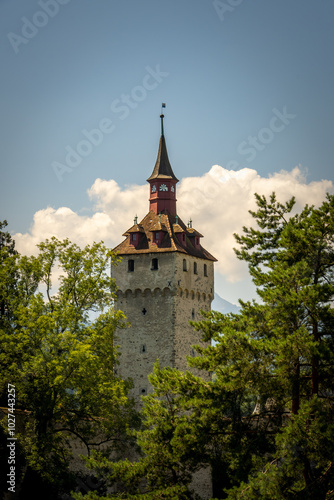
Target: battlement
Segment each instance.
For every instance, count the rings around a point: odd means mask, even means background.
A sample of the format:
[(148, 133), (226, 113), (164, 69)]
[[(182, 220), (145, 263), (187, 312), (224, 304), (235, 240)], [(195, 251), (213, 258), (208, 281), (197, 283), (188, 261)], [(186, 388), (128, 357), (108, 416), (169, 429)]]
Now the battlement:
[(118, 289), (116, 293), (118, 302), (124, 298), (133, 298), (144, 297), (142, 298), (151, 297), (156, 297), (160, 296), (165, 297), (172, 295), (176, 296), (180, 298), (191, 299), (191, 300), (211, 304), (213, 297), (212, 293), (206, 294), (199, 291), (179, 288), (175, 290), (167, 287), (163, 288), (163, 289), (157, 287), (153, 289), (146, 288), (144, 289), (136, 288), (135, 290), (129, 289), (124, 290)]

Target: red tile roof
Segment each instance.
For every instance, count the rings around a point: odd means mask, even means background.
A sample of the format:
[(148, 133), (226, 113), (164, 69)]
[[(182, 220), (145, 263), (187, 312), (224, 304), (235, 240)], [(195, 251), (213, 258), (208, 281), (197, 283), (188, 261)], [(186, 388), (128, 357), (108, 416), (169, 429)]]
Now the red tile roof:
[[(132, 255), (146, 253), (179, 252), (200, 258), (212, 261), (218, 260), (201, 246), (196, 249), (192, 242), (195, 235), (201, 237), (202, 235), (192, 228), (188, 228), (179, 217), (173, 216), (169, 214), (156, 214), (151, 210), (139, 224), (131, 227), (124, 235), (126, 239), (112, 250), (120, 255)], [(159, 245), (153, 243), (152, 232), (161, 231), (165, 232), (164, 236)], [(130, 245), (130, 234), (135, 232), (141, 233), (141, 237), (137, 246)], [(181, 232), (185, 232), (186, 236), (184, 244), (181, 243), (176, 234)], [(178, 224), (175, 223), (178, 219)]]

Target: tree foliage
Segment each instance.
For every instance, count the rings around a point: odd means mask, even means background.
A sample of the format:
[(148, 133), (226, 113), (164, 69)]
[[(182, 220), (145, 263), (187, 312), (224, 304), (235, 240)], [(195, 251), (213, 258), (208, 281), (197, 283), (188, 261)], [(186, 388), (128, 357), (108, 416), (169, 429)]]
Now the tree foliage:
[(186, 498), (196, 498), (190, 481), (202, 467), (211, 466), (215, 497), (233, 499), (334, 499), (334, 379), (333, 310), (334, 286), (334, 197), (329, 195), (319, 208), (307, 206), (299, 213), (294, 213), (295, 199), (282, 205), (273, 194), (268, 201), (264, 196), (255, 195), (258, 207), (252, 214), (256, 223), (255, 227), (243, 229), (243, 235), (236, 235), (238, 258), (247, 262), (259, 297), (258, 301), (240, 302), (240, 314), (203, 313), (203, 319), (192, 326), (202, 332), (204, 341), (215, 341), (207, 348), (196, 347), (198, 356), (188, 359), (189, 365), (214, 375), (211, 380), (173, 369), (156, 367), (150, 379), (154, 392), (144, 398), (143, 418), (145, 427), (135, 435), (143, 455), (135, 462), (125, 461), (117, 463), (96, 457), (90, 465), (113, 484), (121, 484), (123, 490), (111, 495), (120, 498), (159, 498), (161, 489), (181, 488)]
[[(207, 439), (205, 432), (205, 417), (201, 426), (198, 421), (200, 408), (199, 399), (201, 391), (205, 390), (206, 382), (188, 372), (183, 373), (171, 368), (161, 369), (157, 362), (149, 379), (154, 388), (154, 392), (144, 397), (145, 403), (142, 413), (144, 424), (140, 430), (134, 432), (140, 451), (137, 461), (125, 460), (111, 463), (108, 459), (97, 453), (87, 460), (90, 467), (101, 477), (105, 479), (116, 488), (116, 493), (111, 496), (118, 498), (151, 500), (156, 499), (184, 499), (197, 498), (191, 487), (192, 475), (197, 473), (207, 462), (207, 458), (204, 452)], [(93, 492), (83, 498), (92, 499), (97, 498)], [(79, 500), (83, 495), (74, 495)]]
[[(118, 498), (143, 500), (164, 499), (197, 499), (193, 480), (206, 469), (212, 470), (214, 498), (256, 500), (282, 499), (327, 500), (334, 498), (334, 309), (334, 196), (329, 195), (319, 208), (308, 206), (296, 214), (294, 198), (282, 205), (273, 193), (269, 200), (256, 194), (257, 210), (251, 213), (256, 224), (236, 237), (238, 258), (248, 263), (249, 271), (257, 290), (259, 301), (240, 302), (240, 314), (203, 313), (202, 321), (192, 323), (204, 340), (213, 342), (207, 347), (194, 346), (198, 356), (188, 358), (190, 370), (185, 372), (156, 364), (150, 380), (153, 391), (143, 398), (142, 428), (130, 431), (139, 449), (136, 459), (116, 460), (114, 455), (94, 453), (87, 459), (87, 465), (113, 489), (103, 497), (97, 493), (73, 494), (76, 499)], [(16, 255), (9, 238), (1, 250), (3, 284), (0, 289), (2, 309), (0, 329), (1, 341), (0, 362), (5, 384), (15, 379), (20, 406), (30, 412), (31, 431), (22, 440), (32, 467), (38, 470), (59, 464), (66, 466), (66, 440), (68, 435), (77, 435), (88, 447), (103, 435), (117, 444), (131, 425), (131, 412), (126, 398), (127, 384), (115, 376), (114, 369), (117, 358), (114, 347), (114, 331), (125, 322), (122, 315), (113, 311), (113, 283), (105, 272), (108, 254), (100, 243), (81, 250), (67, 241), (52, 240), (41, 244), (38, 258), (27, 258)], [(60, 272), (58, 290), (51, 288), (54, 271)], [(190, 373), (192, 368), (203, 370), (203, 378)]]
[(0, 300), (5, 304), (0, 326), (0, 367), (1, 373), (0, 392), (5, 395), (8, 383), (14, 385), (17, 399), (16, 408), (25, 412), (24, 432), (19, 435), (19, 441), (24, 449), (28, 470), (34, 471), (51, 483), (63, 483), (68, 471), (68, 465), (71, 458), (70, 445), (75, 440), (81, 442), (88, 453), (94, 445), (104, 442), (112, 446), (114, 451), (125, 446), (125, 437), (128, 427), (134, 422), (135, 414), (127, 395), (131, 383), (119, 379), (115, 374), (115, 367), (118, 362), (115, 335), (115, 330), (125, 326), (123, 313), (113, 310), (115, 284), (108, 273), (111, 260), (114, 265), (118, 259), (99, 242), (81, 249), (67, 240), (61, 241), (53, 238), (38, 245), (40, 253), (37, 257), (22, 257), (5, 246), (0, 249), (2, 283)]
[(10, 310), (15, 292), (16, 280), (17, 282), (16, 265), (17, 253), (15, 249), (15, 244), (11, 237), (10, 233), (4, 230), (7, 225), (7, 221), (5, 219), (2, 223), (0, 220), (0, 324), (2, 327), (6, 327), (10, 326), (5, 322), (13, 311)]

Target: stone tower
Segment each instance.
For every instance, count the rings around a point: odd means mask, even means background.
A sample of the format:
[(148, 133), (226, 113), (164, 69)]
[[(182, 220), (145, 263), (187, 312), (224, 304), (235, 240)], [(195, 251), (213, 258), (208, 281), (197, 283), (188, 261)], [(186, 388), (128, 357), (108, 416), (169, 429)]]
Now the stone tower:
[(200, 320), (200, 309), (209, 310), (214, 294), (214, 275), (213, 264), (216, 259), (201, 246), (202, 235), (192, 227), (191, 220), (186, 226), (177, 214), (176, 203), (176, 185), (178, 181), (169, 162), (164, 134), (163, 123), (164, 115), (161, 115), (161, 135), (157, 159), (152, 173), (148, 180), (150, 192), (149, 211), (140, 222), (135, 217), (134, 224), (122, 235), (127, 238), (114, 249), (123, 259), (112, 271), (118, 287), (116, 307), (124, 312), (132, 327), (119, 331), (120, 357), (119, 375), (125, 378), (132, 377), (134, 384), (133, 395), (139, 403), (141, 396), (150, 392), (148, 376), (158, 358), (161, 367), (168, 366), (184, 370), (188, 369), (186, 356), (195, 354), (192, 348), (194, 344), (200, 343), (200, 334), (189, 325), (189, 320)]

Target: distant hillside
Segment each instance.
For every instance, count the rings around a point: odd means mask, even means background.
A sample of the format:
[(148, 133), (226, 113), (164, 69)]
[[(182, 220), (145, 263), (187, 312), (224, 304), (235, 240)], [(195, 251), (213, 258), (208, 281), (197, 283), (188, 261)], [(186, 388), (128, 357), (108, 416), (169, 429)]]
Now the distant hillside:
[(217, 311), (221, 313), (238, 313), (240, 309), (240, 307), (236, 305), (229, 302), (221, 297), (216, 293), (215, 294), (214, 299), (211, 306), (211, 309)]

